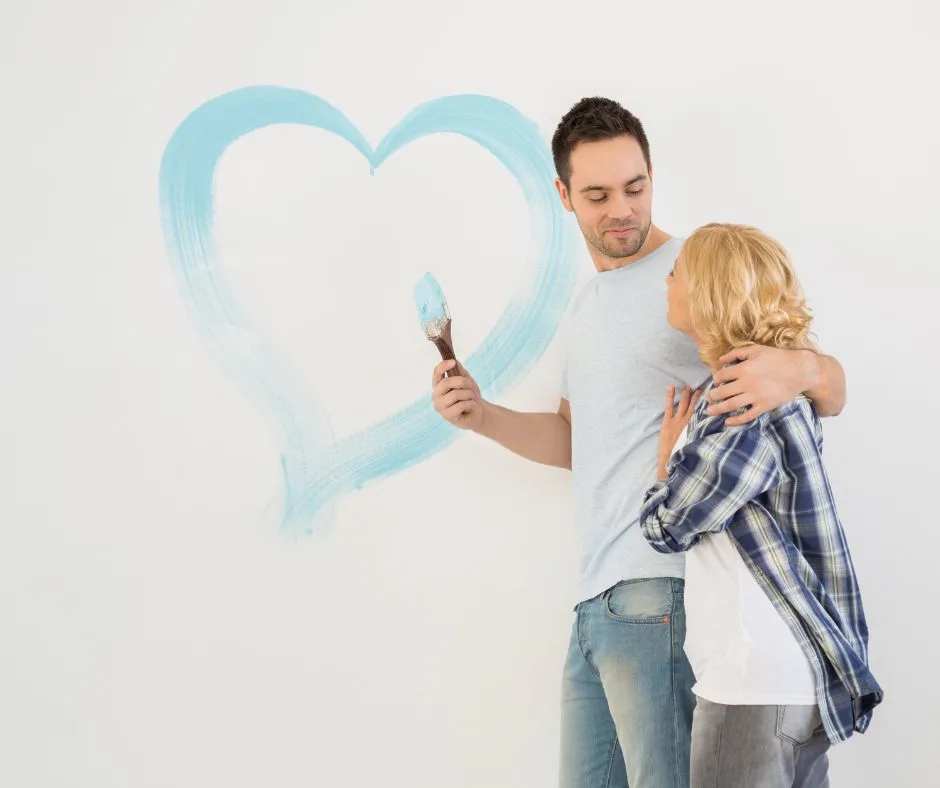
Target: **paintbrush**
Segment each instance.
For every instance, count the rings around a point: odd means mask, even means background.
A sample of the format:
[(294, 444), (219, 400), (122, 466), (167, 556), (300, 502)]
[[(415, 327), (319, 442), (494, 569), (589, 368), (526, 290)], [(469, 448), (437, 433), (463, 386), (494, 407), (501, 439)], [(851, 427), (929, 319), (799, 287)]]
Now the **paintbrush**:
[[(452, 339), (452, 322), (447, 303), (441, 287), (432, 274), (426, 273), (414, 286), (414, 296), (419, 316), (426, 338), (436, 346), (443, 360), (456, 360)], [(444, 374), (451, 376), (459, 374), (456, 367)]]

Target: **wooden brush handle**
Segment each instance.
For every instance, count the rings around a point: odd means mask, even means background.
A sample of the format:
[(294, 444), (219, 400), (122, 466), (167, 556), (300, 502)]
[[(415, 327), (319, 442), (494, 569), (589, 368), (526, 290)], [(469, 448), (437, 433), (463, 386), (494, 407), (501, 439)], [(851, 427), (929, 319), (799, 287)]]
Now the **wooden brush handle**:
[[(439, 351), (443, 361), (456, 360), (456, 356), (453, 349), (452, 336), (452, 323), (448, 321), (443, 331), (443, 335), (436, 339), (432, 340)], [(445, 373), (445, 377), (453, 377), (459, 374), (457, 367)]]
[[(432, 341), (439, 351), (443, 361), (456, 360), (456, 356), (450, 343), (444, 339), (440, 338)], [(459, 374), (457, 368), (446, 371), (444, 376), (449, 377)]]

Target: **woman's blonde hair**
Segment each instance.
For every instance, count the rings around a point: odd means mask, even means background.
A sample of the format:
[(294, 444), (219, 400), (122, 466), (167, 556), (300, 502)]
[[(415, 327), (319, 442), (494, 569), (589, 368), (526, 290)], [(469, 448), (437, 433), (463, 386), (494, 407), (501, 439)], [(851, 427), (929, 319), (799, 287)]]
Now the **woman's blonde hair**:
[(688, 304), (691, 326), (700, 343), (703, 362), (715, 367), (720, 357), (732, 349), (752, 344), (768, 345), (780, 348), (815, 348), (810, 336), (812, 313), (805, 301), (800, 284), (785, 249), (777, 241), (756, 229), (745, 225), (711, 223), (699, 228), (689, 236), (683, 247), (688, 283)]

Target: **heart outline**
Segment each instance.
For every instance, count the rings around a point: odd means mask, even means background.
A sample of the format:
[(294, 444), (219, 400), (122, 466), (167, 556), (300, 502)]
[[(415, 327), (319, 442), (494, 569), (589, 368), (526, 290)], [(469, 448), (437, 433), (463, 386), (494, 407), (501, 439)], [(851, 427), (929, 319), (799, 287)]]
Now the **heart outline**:
[(503, 100), (475, 93), (435, 98), (414, 108), (373, 148), (341, 111), (318, 96), (298, 89), (265, 85), (240, 88), (213, 98), (193, 110), (176, 128), (162, 155), (159, 179), (161, 218), (165, 245), (189, 319), (216, 360), (243, 391), (271, 412), (284, 440), (281, 456), (283, 480), (281, 530), (294, 537), (328, 528), (338, 497), (424, 461), (451, 443), (460, 432), (433, 412), (429, 393), (390, 416), (336, 442), (325, 408), (313, 392), (300, 386), (273, 346), (247, 318), (221, 272), (213, 234), (214, 172), (224, 151), (240, 137), (270, 125), (298, 124), (329, 131), (350, 143), (365, 157), (373, 171), (398, 149), (433, 133), (456, 133), (484, 147), (510, 171), (522, 190), (529, 207), (536, 249), (530, 261), (526, 296), (516, 294), (481, 344), (465, 358), (485, 397), (491, 399), (506, 391), (529, 371), (553, 339), (573, 291), (576, 278), (576, 237), (553, 189), (554, 168), (550, 152), (539, 135), (537, 125)]

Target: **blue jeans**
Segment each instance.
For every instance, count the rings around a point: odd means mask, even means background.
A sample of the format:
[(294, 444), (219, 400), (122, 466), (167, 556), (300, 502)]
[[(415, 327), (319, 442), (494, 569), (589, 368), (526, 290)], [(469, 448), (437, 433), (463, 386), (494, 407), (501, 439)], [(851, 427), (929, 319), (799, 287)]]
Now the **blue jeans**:
[(560, 788), (689, 788), (691, 730), (695, 700), (691, 690), (693, 675), (683, 649), (685, 634), (684, 581), (673, 577), (626, 581), (575, 607), (575, 620), (563, 676)]

